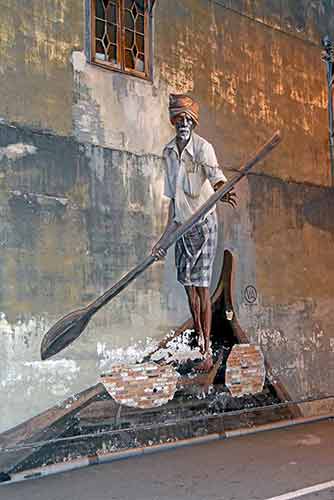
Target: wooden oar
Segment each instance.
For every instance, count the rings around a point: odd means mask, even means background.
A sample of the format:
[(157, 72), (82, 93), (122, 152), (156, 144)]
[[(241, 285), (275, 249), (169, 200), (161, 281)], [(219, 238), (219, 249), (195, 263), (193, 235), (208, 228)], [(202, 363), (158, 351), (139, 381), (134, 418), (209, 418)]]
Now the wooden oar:
[[(153, 255), (149, 255), (142, 262), (123, 277), (112, 287), (101, 296), (84, 308), (72, 312), (61, 319), (45, 334), (41, 344), (41, 359), (44, 360), (51, 357), (69, 345), (77, 338), (81, 335), (91, 318), (95, 313), (117, 295), (145, 270), (157, 260)], [(281, 139), (280, 133), (277, 131), (259, 150), (254, 153), (250, 160), (245, 163), (231, 181), (226, 183), (214, 193), (200, 209), (191, 217), (168, 236), (162, 247), (166, 250), (195, 224), (226, 194), (251, 170), (253, 166), (268, 155), (279, 143)]]

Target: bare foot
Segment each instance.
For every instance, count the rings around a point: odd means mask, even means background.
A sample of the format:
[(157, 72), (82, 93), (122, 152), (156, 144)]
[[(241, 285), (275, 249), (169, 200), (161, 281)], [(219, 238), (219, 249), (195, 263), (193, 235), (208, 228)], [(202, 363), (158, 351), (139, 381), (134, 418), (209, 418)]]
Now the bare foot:
[(207, 372), (210, 371), (213, 366), (213, 362), (212, 357), (210, 354), (209, 356), (205, 357), (205, 359), (200, 363), (196, 366), (196, 370), (203, 372)]
[(198, 336), (198, 345), (200, 352), (200, 353), (204, 355), (206, 351), (205, 340), (203, 333), (200, 333)]
[(205, 337), (204, 340), (205, 351), (203, 352), (208, 353), (211, 348), (211, 344), (210, 339), (209, 337)]

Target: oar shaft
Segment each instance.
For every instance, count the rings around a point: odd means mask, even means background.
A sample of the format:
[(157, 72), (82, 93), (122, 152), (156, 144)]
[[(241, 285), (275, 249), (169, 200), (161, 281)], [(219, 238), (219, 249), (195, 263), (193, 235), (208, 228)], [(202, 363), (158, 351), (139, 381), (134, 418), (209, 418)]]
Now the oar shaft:
[(138, 265), (121, 278), (115, 285), (108, 290), (100, 297), (94, 301), (94, 302), (87, 306), (87, 309), (92, 310), (94, 313), (116, 296), (144, 271), (156, 260), (154, 256), (150, 255)]

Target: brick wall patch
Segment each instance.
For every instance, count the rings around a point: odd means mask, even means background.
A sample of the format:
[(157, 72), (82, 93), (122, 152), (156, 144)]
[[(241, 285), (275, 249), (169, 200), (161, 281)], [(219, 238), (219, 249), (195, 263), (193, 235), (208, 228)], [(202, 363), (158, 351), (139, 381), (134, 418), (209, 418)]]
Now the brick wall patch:
[(265, 380), (265, 372), (264, 357), (259, 345), (241, 344), (234, 346), (228, 358), (226, 368), (225, 382), (232, 395), (232, 396), (239, 397), (249, 394), (253, 394), (262, 392)]
[(142, 363), (144, 364), (126, 365), (118, 365), (113, 367), (111, 373), (101, 376), (101, 380), (111, 397), (120, 404), (131, 407), (135, 407), (144, 409), (161, 406), (165, 404), (174, 397), (179, 376), (175, 369), (171, 366), (161, 366), (155, 363)]

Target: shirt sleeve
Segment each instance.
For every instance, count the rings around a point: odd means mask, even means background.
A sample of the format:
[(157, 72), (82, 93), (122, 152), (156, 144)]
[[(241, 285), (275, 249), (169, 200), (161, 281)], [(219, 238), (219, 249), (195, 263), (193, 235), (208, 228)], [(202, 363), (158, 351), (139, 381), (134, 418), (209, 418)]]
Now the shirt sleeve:
[(173, 189), (172, 182), (168, 166), (168, 163), (166, 158), (164, 154), (164, 166), (165, 170), (164, 177), (164, 189), (163, 194), (167, 197), (171, 199), (175, 199), (175, 194)]
[(216, 155), (213, 146), (207, 142), (204, 149), (202, 154), (203, 162), (203, 167), (207, 178), (210, 182), (213, 187), (216, 184), (221, 181), (226, 182), (228, 181), (224, 174), (221, 168), (219, 167)]

